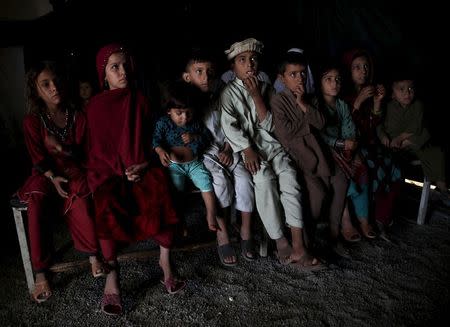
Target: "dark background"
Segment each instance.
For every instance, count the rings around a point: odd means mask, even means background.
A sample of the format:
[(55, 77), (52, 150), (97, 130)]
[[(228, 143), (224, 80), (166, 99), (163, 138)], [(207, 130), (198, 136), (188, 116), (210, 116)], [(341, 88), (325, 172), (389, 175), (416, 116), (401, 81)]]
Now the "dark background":
[[(290, 47), (303, 47), (313, 64), (326, 55), (340, 56), (346, 50), (355, 46), (364, 46), (375, 55), (375, 71), (379, 81), (386, 82), (390, 72), (401, 64), (412, 70), (417, 77), (418, 94), (427, 104), (427, 116), (434, 138), (448, 148), (449, 129), (443, 117), (446, 109), (445, 96), (448, 92), (438, 82), (444, 77), (443, 44), (447, 37), (442, 25), (443, 10), (431, 1), (413, 5), (411, 1), (382, 0), (369, 2), (352, 0), (344, 1), (321, 0), (317, 1), (288, 0), (284, 1), (192, 1), (160, 1), (50, 0), (54, 10), (45, 16), (29, 21), (0, 21), (0, 30), (9, 32), (1, 34), (0, 46), (24, 46), (25, 70), (35, 61), (43, 59), (55, 59), (64, 62), (72, 76), (88, 75), (95, 80), (95, 54), (102, 45), (112, 41), (125, 42), (136, 55), (140, 82), (149, 95), (155, 94), (154, 82), (173, 77), (179, 70), (179, 60), (184, 51), (192, 46), (204, 46), (213, 50), (217, 56), (220, 71), (227, 69), (224, 52), (232, 43), (253, 36), (265, 44), (261, 68), (274, 78), (276, 59)], [(9, 209), (5, 201), (24, 180), (29, 173), (29, 160), (24, 149), (18, 149), (17, 153), (10, 154), (9, 165), (14, 167), (14, 173), (6, 177), (6, 187), (2, 191), (2, 212)], [(8, 218), (11, 234), (14, 240), (12, 218)]]

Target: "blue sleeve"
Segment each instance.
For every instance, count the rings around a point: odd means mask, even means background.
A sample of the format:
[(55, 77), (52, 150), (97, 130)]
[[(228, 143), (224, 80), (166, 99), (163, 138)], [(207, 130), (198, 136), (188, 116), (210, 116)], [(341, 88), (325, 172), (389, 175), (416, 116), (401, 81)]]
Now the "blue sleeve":
[(161, 119), (159, 119), (156, 124), (155, 129), (153, 134), (152, 145), (153, 148), (160, 147), (162, 147), (163, 142), (165, 138), (166, 131), (166, 127), (164, 121)]

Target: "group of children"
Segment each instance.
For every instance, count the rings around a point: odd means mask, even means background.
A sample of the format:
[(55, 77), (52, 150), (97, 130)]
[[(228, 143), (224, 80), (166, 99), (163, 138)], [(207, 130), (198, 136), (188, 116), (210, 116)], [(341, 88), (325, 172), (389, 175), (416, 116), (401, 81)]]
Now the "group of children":
[[(387, 226), (392, 220), (392, 209), (401, 176), (392, 156), (405, 150), (419, 157), (428, 176), (435, 181), (443, 199), (448, 201), (443, 152), (431, 145), (429, 135), (422, 123), (423, 105), (414, 99), (413, 80), (401, 78), (393, 82), (392, 98), (384, 113), (385, 88), (372, 82), (373, 65), (367, 52), (359, 50), (348, 55), (350, 80), (354, 83), (347, 91), (348, 101), (341, 99), (342, 73), (336, 62), (325, 62), (317, 68), (315, 95), (310, 66), (299, 49), (290, 49), (279, 62), (277, 91), (259, 71), (259, 60), (264, 48), (260, 41), (250, 38), (233, 44), (225, 52), (231, 68), (231, 79), (225, 84), (215, 77), (215, 61), (203, 50), (193, 50), (187, 58), (179, 79), (170, 84), (163, 106), (167, 112), (150, 128), (150, 111), (146, 98), (132, 86), (129, 79), (135, 68), (129, 53), (121, 44), (111, 44), (101, 49), (97, 56), (97, 69), (102, 92), (88, 101), (84, 111), (74, 111), (64, 100), (63, 89), (59, 87), (55, 68), (44, 66), (29, 74), (28, 91), (34, 102), (24, 123), (27, 145), (34, 164), (33, 175), (18, 192), (19, 198), (28, 203), (31, 227), (30, 234), (33, 267), (37, 273), (33, 297), (38, 303), (50, 298), (51, 290), (45, 274), (50, 262), (41, 220), (50, 200), (63, 199), (63, 214), (67, 216), (76, 248), (90, 254), (94, 276), (107, 275), (101, 310), (108, 314), (122, 313), (116, 245), (116, 241), (134, 241), (151, 237), (157, 241), (161, 250), (159, 263), (164, 273), (162, 283), (170, 294), (178, 293), (187, 284), (172, 272), (169, 255), (178, 218), (173, 204), (184, 190), (187, 178), (200, 190), (206, 209), (206, 219), (209, 230), (216, 233), (218, 255), (223, 266), (236, 266), (239, 258), (230, 242), (229, 223), (232, 204), (240, 213), (240, 255), (246, 260), (257, 260), (251, 227), (255, 209), (269, 236), (276, 244), (276, 254), (280, 263), (310, 270), (323, 268), (323, 263), (312, 254), (315, 247), (315, 226), (318, 219), (328, 217), (331, 247), (340, 255), (346, 255), (342, 240), (353, 242), (377, 237), (371, 218)], [(152, 148), (159, 157), (160, 164), (150, 161)], [(90, 214), (88, 198), (92, 192), (94, 215)], [(360, 228), (353, 227), (352, 212), (356, 216)], [(100, 248), (106, 264), (99, 260)], [(285, 226), (290, 232), (289, 238), (285, 233)]]

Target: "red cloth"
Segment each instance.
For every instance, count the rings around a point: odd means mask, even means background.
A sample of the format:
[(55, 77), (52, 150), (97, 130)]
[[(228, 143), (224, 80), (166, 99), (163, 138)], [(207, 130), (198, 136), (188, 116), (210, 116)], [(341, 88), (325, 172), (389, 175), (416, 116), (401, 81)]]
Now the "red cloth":
[[(352, 117), (359, 133), (359, 142), (365, 146), (377, 143), (376, 128), (381, 123), (381, 115), (375, 115), (372, 113), (373, 105), (373, 98), (369, 98), (363, 102), (358, 110), (352, 111)], [(369, 65), (369, 69), (368, 84), (372, 84), (374, 77), (374, 65), (372, 55), (365, 49), (356, 48), (346, 52), (343, 56), (343, 63), (346, 68), (346, 79), (348, 83), (345, 88), (343, 98), (350, 106), (350, 108), (354, 108), (354, 103), (358, 95), (356, 91), (351, 77), (352, 65), (353, 60), (363, 56), (367, 58)]]
[[(52, 182), (34, 167), (32, 174), (18, 191), (17, 194), (20, 200), (26, 202), (28, 206), (28, 230), (30, 242), (31, 261), (35, 271), (41, 271), (47, 269), (51, 262), (52, 245), (51, 228), (52, 218), (55, 214), (65, 216), (76, 249), (92, 255), (98, 252), (97, 239), (95, 233), (94, 221), (91, 217), (88, 198), (90, 192), (87, 185), (85, 173), (78, 160), (65, 154), (55, 154), (50, 151), (52, 147), (48, 141), (49, 131), (44, 127), (43, 119), (37, 114), (29, 114), (25, 117), (23, 125), (26, 145), (34, 166), (41, 165), (44, 161), (50, 166), (55, 175), (66, 177), (69, 181), (64, 186), (69, 194), (69, 199), (63, 199), (57, 192)], [(66, 140), (62, 144), (68, 147), (81, 146), (84, 139), (86, 123), (85, 117), (81, 112), (77, 112), (71, 129), (68, 133)]]
[(139, 183), (131, 183), (127, 181), (124, 172), (127, 167), (145, 162), (150, 150), (151, 131), (148, 125), (150, 121), (148, 103), (142, 93), (126, 88), (106, 91), (92, 98), (87, 107), (89, 138), (88, 173), (88, 184), (94, 195), (97, 229), (100, 238), (128, 241), (142, 240), (152, 237), (165, 247), (169, 247), (172, 242), (172, 225), (178, 222), (169, 193), (167, 178), (162, 169), (158, 167), (150, 167)]

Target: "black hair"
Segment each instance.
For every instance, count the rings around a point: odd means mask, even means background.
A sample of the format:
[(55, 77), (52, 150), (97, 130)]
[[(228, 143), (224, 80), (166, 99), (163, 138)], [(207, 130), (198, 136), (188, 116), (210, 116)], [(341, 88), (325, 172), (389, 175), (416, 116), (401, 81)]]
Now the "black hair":
[(199, 107), (202, 103), (202, 95), (200, 90), (196, 87), (190, 84), (183, 81), (175, 81), (168, 86), (168, 96), (166, 104), (163, 106), (168, 110), (175, 108), (190, 108), (194, 110)]
[(344, 70), (342, 66), (343, 65), (339, 63), (339, 61), (334, 58), (325, 58), (318, 64), (315, 70), (314, 79), (318, 85), (318, 89), (317, 87), (318, 92), (320, 92), (321, 86), (321, 80), (324, 75), (330, 71), (334, 69), (336, 69), (340, 74), (342, 76)]
[(283, 56), (278, 66), (278, 72), (280, 75), (284, 74), (287, 65), (292, 64), (297, 65), (301, 65), (307, 67), (308, 63), (306, 58), (303, 54), (296, 52), (288, 52), (283, 55)]
[(187, 72), (190, 65), (194, 63), (207, 62), (209, 62), (213, 64), (215, 63), (213, 56), (211, 52), (205, 49), (201, 48), (191, 48), (184, 56), (184, 72)]

